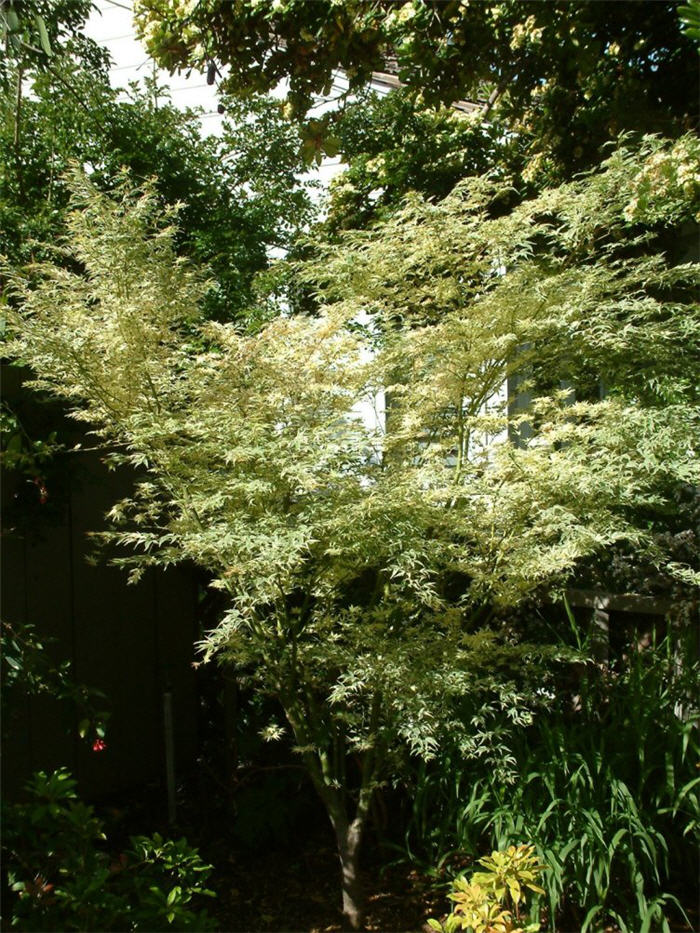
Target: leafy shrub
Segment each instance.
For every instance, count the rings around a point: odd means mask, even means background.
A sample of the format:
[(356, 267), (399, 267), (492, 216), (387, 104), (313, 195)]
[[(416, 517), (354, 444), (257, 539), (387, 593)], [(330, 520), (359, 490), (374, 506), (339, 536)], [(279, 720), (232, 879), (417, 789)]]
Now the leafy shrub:
[(452, 849), (474, 854), (485, 840), (500, 849), (528, 837), (550, 869), (544, 880), (552, 930), (561, 915), (583, 932), (612, 920), (624, 931), (670, 930), (670, 914), (683, 910), (675, 894), (693, 887), (700, 831), (700, 778), (697, 774), (698, 751), (696, 706), (698, 667), (690, 644), (685, 652), (669, 638), (607, 669), (590, 665), (579, 690), (579, 709), (563, 708), (521, 733), (512, 749), (521, 779), (511, 785), (492, 769), (467, 768), (455, 759), (446, 759), (418, 772), (415, 800), (406, 838), (410, 852), (444, 865)]
[(195, 909), (193, 901), (200, 896), (214, 896), (204, 885), (211, 868), (185, 840), (164, 840), (160, 835), (131, 837), (129, 848), (115, 856), (109, 853), (102, 821), (95, 814), (94, 809), (77, 798), (75, 781), (64, 768), (49, 774), (37, 772), (28, 784), (29, 802), (7, 806), (4, 821), (4, 861), (10, 892), (11, 925), (17, 930), (53, 930), (80, 931), (107, 930), (208, 930), (216, 928), (204, 910)]
[(532, 845), (518, 845), (501, 852), (495, 850), (491, 856), (478, 860), (486, 870), (474, 873), (469, 881), (461, 877), (455, 878), (449, 898), (454, 902), (453, 911), (443, 924), (433, 919), (428, 920), (429, 926), (440, 933), (455, 933), (463, 930), (472, 933), (536, 933), (541, 927), (537, 920), (527, 922), (521, 913), (528, 889), (538, 894), (544, 894), (544, 890), (535, 883), (541, 873), (547, 866), (539, 864)]
[(54, 700), (69, 702), (79, 722), (77, 730), (80, 737), (94, 746), (95, 741), (103, 746), (109, 712), (102, 708), (108, 702), (105, 694), (99, 690), (73, 680), (70, 660), (53, 663), (46, 646), (55, 639), (40, 638), (35, 626), (28, 624), (11, 624), (3, 620), (0, 624), (1, 671), (3, 687), (1, 699), (2, 705), (3, 735), (11, 733), (18, 706), (22, 706), (28, 696), (50, 695)]

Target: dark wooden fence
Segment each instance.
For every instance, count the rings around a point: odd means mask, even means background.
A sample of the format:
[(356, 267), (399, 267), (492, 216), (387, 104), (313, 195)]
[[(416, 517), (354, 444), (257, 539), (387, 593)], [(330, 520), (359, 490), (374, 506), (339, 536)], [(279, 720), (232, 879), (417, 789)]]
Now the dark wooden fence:
[[(43, 696), (16, 697), (4, 717), (3, 784), (5, 796), (13, 797), (32, 771), (66, 765), (77, 776), (82, 792), (92, 797), (120, 791), (140, 783), (165, 778), (164, 692), (172, 695), (175, 768), (187, 768), (196, 754), (197, 692), (193, 667), (197, 589), (194, 575), (184, 570), (148, 573), (138, 585), (127, 585), (126, 573), (102, 562), (87, 562), (94, 549), (87, 533), (105, 528), (105, 512), (128, 489), (132, 478), (108, 471), (97, 452), (59, 453), (47, 467), (47, 500), (42, 503), (32, 476), (13, 471), (3, 479), (2, 619), (12, 625), (32, 624), (55, 661), (70, 660), (73, 680), (105, 691), (110, 715), (105, 751), (96, 752), (77, 736), (77, 712), (71, 703)], [(48, 422), (60, 425), (59, 437), (72, 443), (81, 437), (80, 429), (21, 389), (19, 370), (4, 367), (2, 398), (41, 434)]]

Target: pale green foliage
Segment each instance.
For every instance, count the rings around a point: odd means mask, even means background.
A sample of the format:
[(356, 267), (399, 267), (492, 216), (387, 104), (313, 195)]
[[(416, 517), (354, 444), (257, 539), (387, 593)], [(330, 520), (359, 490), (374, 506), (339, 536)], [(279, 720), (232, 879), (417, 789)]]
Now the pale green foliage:
[[(662, 505), (674, 483), (697, 483), (697, 308), (690, 302), (696, 267), (668, 264), (643, 228), (631, 228), (625, 214), (638, 174), (662, 144), (652, 140), (638, 156), (620, 149), (600, 174), (549, 192), (499, 217), (491, 214), (501, 194), (486, 179), (468, 181), (437, 206), (413, 200), (397, 218), (371, 232), (349, 236), (305, 273), (328, 303), (317, 318), (280, 316), (252, 337), (228, 325), (196, 324), (205, 284), (175, 256), (172, 228), (154, 226), (155, 202), (151, 191), (112, 202), (75, 178), (79, 209), (71, 215), (71, 249), (80, 269), (35, 268), (31, 284), (13, 281), (24, 311), (15, 320), (14, 355), (33, 366), (38, 386), (66, 398), (143, 476), (132, 498), (115, 506), (116, 539), (136, 549), (135, 568), (187, 558), (210, 570), (216, 586), (230, 594), (230, 610), (205, 644), (207, 657), (219, 651), (258, 687), (279, 698), (309, 771), (339, 833), (348, 751), (361, 752), (360, 822), (398, 736), (416, 753), (433, 756), (448, 729), (467, 755), (495, 755), (507, 771), (503, 742), (509, 729), (530, 721), (545, 653), (478, 626), (476, 611), (515, 605), (542, 586), (558, 586), (580, 559), (624, 539), (653, 554), (653, 541), (635, 515)], [(569, 391), (538, 392), (535, 402), (513, 415), (490, 399), (507, 378), (534, 389), (545, 364), (555, 380), (604, 376), (613, 393), (606, 399), (571, 401)], [(389, 397), (387, 424), (368, 425), (357, 407), (382, 396)], [(472, 702), (473, 720), (454, 710), (464, 700)]]
[[(131, 419), (141, 420), (148, 412), (166, 411), (176, 387), (168, 368), (182, 351), (177, 328), (196, 316), (206, 287), (176, 254), (173, 245), (174, 228), (166, 225), (149, 238), (159, 208), (152, 188), (144, 197), (135, 196), (126, 182), (115, 201), (98, 197), (88, 179), (76, 171), (71, 178), (75, 202), (69, 228), (77, 234), (65, 254), (78, 264), (78, 271), (47, 263), (40, 266), (41, 286), (24, 294), (24, 309), (27, 316), (26, 334), (35, 333), (31, 354), (26, 356), (41, 379), (46, 373), (46, 386), (57, 395), (75, 401), (89, 398), (89, 407), (78, 406), (74, 414), (94, 423), (106, 436), (131, 437)], [(165, 218), (172, 223), (174, 210)]]
[[(361, 312), (373, 314), (382, 330), (377, 366), (391, 397), (386, 468), (422, 491), (422, 505), (436, 511), (434, 536), (449, 553), (440, 556), (471, 578), (470, 600), (477, 594), (508, 603), (516, 602), (534, 585), (573, 567), (580, 557), (625, 538), (641, 547), (653, 547), (638, 512), (662, 509), (668, 489), (678, 483), (697, 484), (698, 388), (700, 381), (700, 324), (697, 301), (698, 265), (691, 263), (672, 264), (656, 242), (660, 231), (694, 221), (700, 194), (689, 167), (700, 153), (697, 140), (688, 137), (670, 146), (651, 138), (637, 151), (620, 147), (596, 175), (546, 192), (504, 214), (502, 206), (510, 194), (484, 179), (469, 179), (437, 206), (412, 198), (393, 220), (368, 231), (349, 233), (304, 274), (328, 303), (351, 318)], [(485, 403), (507, 379), (519, 382), (518, 411)], [(511, 441), (484, 447), (481, 439), (508, 430)], [(667, 185), (668, 164), (686, 183)], [(633, 225), (639, 210), (655, 227)], [(673, 570), (688, 581), (693, 575), (676, 566)]]
[(671, 146), (655, 151), (632, 180), (632, 197), (623, 213), (627, 219), (649, 223), (666, 222), (677, 217), (681, 219), (688, 215), (688, 206), (700, 200), (700, 141), (694, 136), (684, 136)]
[[(364, 751), (377, 740), (379, 729), (401, 733), (415, 752), (432, 754), (446, 726), (444, 698), (482, 691), (494, 697), (493, 709), (483, 704), (480, 727), (464, 734), (464, 751), (485, 754), (499, 713), (507, 709), (511, 723), (529, 722), (527, 703), (515, 687), (490, 672), (491, 660), (502, 648), (492, 633), (464, 634), (462, 620), (468, 605), (450, 611), (442, 590), (445, 574), (473, 565), (482, 594), (492, 573), (486, 557), (465, 560), (461, 538), (482, 508), (480, 498), (458, 492), (464, 483), (429, 451), (422, 459), (406, 424), (392, 436), (366, 426), (355, 409), (382, 384), (384, 369), (400, 349), (394, 345), (372, 358), (364, 331), (348, 326), (348, 316), (341, 308), (316, 319), (280, 317), (252, 338), (227, 325), (202, 325), (209, 350), (187, 348), (205, 285), (174, 255), (171, 227), (150, 232), (156, 203), (150, 190), (136, 198), (126, 190), (117, 203), (95, 193), (83, 177), (74, 179), (78, 209), (71, 216), (73, 253), (83, 268), (77, 273), (48, 265), (36, 270), (37, 284), (22, 291), (24, 314), (14, 351), (39, 374), (35, 384), (78, 403), (76, 414), (122, 446), (114, 456), (147, 472), (133, 497), (112, 508), (116, 539), (142, 553), (125, 561), (136, 568), (188, 558), (213, 572), (215, 585), (231, 593), (232, 607), (207, 642), (207, 654), (221, 650), (261, 687), (281, 697), (287, 709), (305, 701), (302, 688), (311, 688), (322, 708), (314, 728), (324, 732), (335, 719), (348, 745)], [(306, 733), (306, 711), (291, 714), (300, 745), (314, 749), (325, 736)], [(382, 713), (370, 728), (371, 697), (382, 694)], [(363, 573), (368, 575), (374, 593), (352, 593)], [(535, 648), (509, 655), (515, 667), (536, 655)], [(408, 333), (406, 352), (415, 355), (421, 347)], [(423, 411), (431, 418), (430, 398)]]

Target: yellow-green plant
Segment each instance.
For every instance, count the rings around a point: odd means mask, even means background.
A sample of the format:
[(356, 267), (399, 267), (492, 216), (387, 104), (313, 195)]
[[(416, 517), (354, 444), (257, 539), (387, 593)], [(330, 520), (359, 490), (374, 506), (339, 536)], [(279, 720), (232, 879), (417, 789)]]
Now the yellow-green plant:
[(431, 928), (442, 933), (455, 933), (462, 930), (471, 933), (533, 933), (541, 928), (537, 920), (521, 926), (520, 911), (526, 900), (526, 888), (538, 894), (544, 894), (544, 890), (535, 883), (541, 873), (547, 866), (539, 862), (532, 845), (509, 846), (506, 851), (493, 851), (491, 855), (478, 861), (487, 871), (473, 873), (470, 879), (458, 878), (453, 882), (452, 890), (448, 896), (454, 905), (452, 912), (443, 923), (431, 918), (427, 921)]
[(429, 853), (430, 864), (440, 864), (449, 851), (478, 852), (479, 839), (502, 852), (521, 838), (531, 839), (549, 868), (539, 882), (545, 890), (549, 930), (564, 929), (587, 933), (614, 924), (624, 933), (658, 930), (668, 933), (681, 918), (691, 926), (676, 892), (691, 891), (695, 881), (694, 860), (700, 841), (700, 779), (698, 775), (698, 680), (700, 673), (693, 625), (682, 638), (677, 630), (640, 652), (636, 640), (628, 655), (605, 670), (590, 665), (581, 685), (582, 708), (555, 710), (518, 735), (511, 747), (522, 779), (508, 786), (493, 767), (463, 762), (447, 755), (421, 769), (412, 792), (416, 803), (409, 834), (412, 852)]
[(500, 902), (505, 900), (512, 903), (516, 917), (519, 917), (520, 907), (525, 898), (527, 889), (538, 894), (544, 894), (544, 889), (535, 883), (545, 866), (539, 862), (532, 845), (511, 845), (504, 851), (493, 851), (491, 855), (480, 859), (479, 863), (487, 870), (475, 873), (472, 877), (472, 882), (494, 896)]
[[(477, 884), (467, 882), (463, 879), (457, 879), (449, 896), (454, 905), (452, 914), (447, 918), (444, 928), (447, 933), (459, 930), (466, 930), (472, 933), (513, 933), (512, 913), (506, 909), (485, 890)], [(432, 922), (433, 928), (437, 929)]]

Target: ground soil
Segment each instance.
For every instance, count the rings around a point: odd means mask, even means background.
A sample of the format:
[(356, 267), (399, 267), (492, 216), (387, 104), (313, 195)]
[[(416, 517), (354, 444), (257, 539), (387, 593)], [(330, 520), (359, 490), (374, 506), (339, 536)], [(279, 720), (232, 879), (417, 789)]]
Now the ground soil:
[[(217, 897), (200, 905), (217, 919), (219, 933), (333, 933), (344, 930), (341, 913), (340, 868), (330, 823), (304, 778), (300, 783), (286, 783), (282, 800), (267, 787), (261, 800), (255, 797), (240, 799), (241, 809), (255, 812), (243, 839), (240, 834), (241, 815), (236, 815), (236, 803), (210, 781), (198, 786), (190, 782), (179, 789), (176, 825), (168, 825), (163, 789), (153, 786), (127, 801), (121, 800), (100, 808), (109, 824), (108, 837), (125, 842), (131, 834), (157, 831), (173, 839), (184, 835), (214, 869), (207, 883)], [(396, 857), (398, 853), (378, 843), (378, 836), (371, 828), (363, 848), (362, 876), (367, 902), (365, 929), (371, 933), (405, 933), (423, 930), (427, 917), (440, 917), (449, 910), (448, 885)], [(279, 824), (275, 819), (283, 808), (294, 815), (288, 824)]]
[[(335, 933), (344, 929), (340, 911), (340, 879), (338, 859), (329, 836), (322, 827), (311, 828), (294, 854), (267, 846), (254, 853), (231, 852), (225, 863), (217, 859), (219, 868), (212, 882), (219, 895), (215, 911), (222, 931), (237, 933), (244, 931), (267, 931), (315, 933)], [(427, 917), (443, 914), (448, 903), (443, 893), (435, 891), (435, 882), (408, 865), (396, 865), (382, 869), (379, 859), (370, 851), (365, 853), (363, 877), (367, 899), (366, 930), (387, 933), (422, 930)]]

